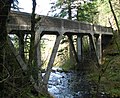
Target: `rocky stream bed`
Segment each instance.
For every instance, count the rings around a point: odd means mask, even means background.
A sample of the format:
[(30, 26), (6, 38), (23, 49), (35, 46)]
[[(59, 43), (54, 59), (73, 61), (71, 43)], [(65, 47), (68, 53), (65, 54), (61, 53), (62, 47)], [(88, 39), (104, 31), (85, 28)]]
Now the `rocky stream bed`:
[[(92, 94), (91, 95), (91, 91), (93, 91), (93, 89), (96, 89), (96, 85), (92, 85), (94, 84), (92, 83), (88, 81), (87, 81), (86, 77), (85, 72), (81, 72), (69, 71), (70, 72), (59, 71), (55, 69), (53, 69), (55, 70), (51, 73), (48, 85), (48, 89), (51, 94), (56, 98), (94, 98)], [(103, 92), (102, 93), (97, 95), (97, 98), (112, 98), (107, 96), (109, 95), (107, 95)]]

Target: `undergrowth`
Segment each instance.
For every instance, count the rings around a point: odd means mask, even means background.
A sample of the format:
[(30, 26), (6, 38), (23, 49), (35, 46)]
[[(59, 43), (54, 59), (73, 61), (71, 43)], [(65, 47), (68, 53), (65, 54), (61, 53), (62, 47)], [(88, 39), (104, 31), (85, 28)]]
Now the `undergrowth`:
[(96, 91), (92, 91), (95, 93), (96, 92), (98, 93), (103, 92), (107, 94), (109, 94), (113, 97), (111, 98), (118, 98), (116, 97), (120, 96), (120, 77), (119, 79), (120, 75), (120, 55), (116, 45), (114, 42), (114, 41), (107, 47), (108, 48), (104, 50), (104, 61), (102, 65), (99, 66), (102, 66), (98, 69), (93, 67), (90, 69), (92, 69), (89, 75), (88, 74), (89, 81), (90, 81), (94, 82), (97, 86), (96, 90), (95, 88)]

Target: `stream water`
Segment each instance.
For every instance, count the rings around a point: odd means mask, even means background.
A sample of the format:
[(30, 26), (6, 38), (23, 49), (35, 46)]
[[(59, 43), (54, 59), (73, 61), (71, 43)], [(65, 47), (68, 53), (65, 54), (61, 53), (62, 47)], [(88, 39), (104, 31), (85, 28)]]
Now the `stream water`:
[[(92, 93), (91, 95), (91, 91), (93, 91), (93, 89), (96, 89), (96, 85), (95, 85), (92, 83), (88, 81), (87, 80), (85, 72), (79, 72), (71, 71), (69, 72), (57, 71), (55, 68), (53, 72), (51, 72), (51, 73), (48, 85), (48, 91), (56, 98), (93, 98)], [(113, 97), (108, 97), (108, 95), (105, 95), (104, 91), (103, 93), (102, 93), (95, 98), (111, 98)]]
[(53, 70), (55, 71), (51, 73), (48, 85), (48, 89), (50, 93), (54, 96), (56, 97), (54, 98), (92, 98), (91, 93), (90, 95), (91, 88), (90, 83), (86, 80), (85, 73), (83, 72), (72, 72), (74, 71), (66, 72), (60, 72), (56, 70)]

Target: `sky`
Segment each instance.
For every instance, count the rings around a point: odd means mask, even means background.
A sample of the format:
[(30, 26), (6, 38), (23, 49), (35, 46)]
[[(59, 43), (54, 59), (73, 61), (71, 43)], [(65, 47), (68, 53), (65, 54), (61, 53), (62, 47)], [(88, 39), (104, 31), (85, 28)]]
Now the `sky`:
[[(50, 2), (56, 1), (54, 0), (36, 0), (37, 4), (36, 9), (36, 13), (42, 15), (47, 15), (50, 10), (51, 5)], [(17, 0), (19, 1), (19, 5), (17, 5), (21, 8), (24, 8), (19, 10), (21, 11), (26, 12), (27, 12), (31, 13), (32, 11), (32, 0)]]

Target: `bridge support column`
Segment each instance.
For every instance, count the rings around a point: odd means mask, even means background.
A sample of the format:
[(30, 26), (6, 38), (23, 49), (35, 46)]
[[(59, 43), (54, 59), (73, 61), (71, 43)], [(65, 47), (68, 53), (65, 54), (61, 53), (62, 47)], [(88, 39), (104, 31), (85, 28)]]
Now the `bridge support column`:
[(97, 53), (96, 44), (96, 40), (98, 36), (96, 36), (92, 34), (90, 35), (89, 36), (91, 48), (91, 58), (94, 62), (95, 59), (96, 63), (96, 65), (99, 69), (99, 61)]
[(57, 35), (56, 40), (54, 44), (54, 46), (50, 57), (46, 71), (46, 72), (43, 79), (44, 83), (47, 84), (49, 79), (49, 78), (53, 65), (57, 52), (60, 42), (62, 38), (62, 33), (59, 35)]
[(99, 62), (100, 65), (102, 62), (102, 34), (101, 34), (97, 37), (96, 38), (96, 47), (97, 55)]
[[(35, 40), (34, 44), (35, 50), (35, 59), (34, 57), (36, 68), (41, 69), (42, 64), (41, 63), (41, 43), (40, 45), (41, 41), (41, 36), (42, 30), (38, 29), (35, 33)], [(42, 84), (41, 80), (42, 82), (42, 75), (41, 70), (35, 70), (39, 72), (36, 72), (39, 74), (36, 74), (37, 79), (38, 77), (37, 85), (36, 85), (40, 90), (40, 91), (42, 90), (38, 87), (41, 87), (42, 88), (41, 84)]]
[[(89, 53), (90, 51), (89, 56), (92, 58), (90, 59), (94, 59), (94, 56), (92, 55), (95, 55), (95, 48), (93, 43), (95, 42), (93, 41), (94, 39), (93, 40), (90, 34), (89, 36)], [(94, 38), (94, 37), (93, 36), (93, 38)]]
[(77, 53), (78, 59), (81, 63), (82, 59), (82, 50), (83, 52), (82, 47), (82, 39), (83, 35), (78, 35), (77, 38)]
[(25, 59), (24, 52), (24, 34), (21, 32), (18, 33), (20, 34), (17, 34), (19, 41), (19, 53), (23, 60)]
[(41, 67), (41, 47), (40, 42), (41, 36), (40, 35), (42, 31), (39, 30), (39, 32), (38, 30), (35, 34), (35, 60), (38, 67)]
[(76, 50), (75, 51), (75, 47), (73, 43), (72, 35), (67, 35), (71, 46), (71, 52), (72, 52), (75, 59), (78, 65), (79, 61)]

